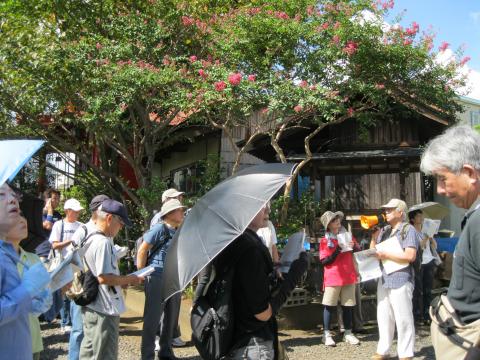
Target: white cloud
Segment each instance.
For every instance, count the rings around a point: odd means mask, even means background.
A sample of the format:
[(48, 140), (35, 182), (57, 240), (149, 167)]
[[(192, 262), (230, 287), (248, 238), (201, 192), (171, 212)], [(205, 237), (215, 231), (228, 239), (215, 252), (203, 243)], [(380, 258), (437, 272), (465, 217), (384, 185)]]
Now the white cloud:
[[(458, 76), (465, 77), (466, 83), (464, 87), (460, 88), (456, 91), (458, 95), (465, 96), (478, 100), (480, 100), (480, 71), (470, 68), (467, 63), (458, 69)], [(435, 59), (437, 63), (445, 66), (446, 65), (453, 61), (457, 61), (456, 57), (453, 51), (448, 47), (445, 51), (438, 53)]]

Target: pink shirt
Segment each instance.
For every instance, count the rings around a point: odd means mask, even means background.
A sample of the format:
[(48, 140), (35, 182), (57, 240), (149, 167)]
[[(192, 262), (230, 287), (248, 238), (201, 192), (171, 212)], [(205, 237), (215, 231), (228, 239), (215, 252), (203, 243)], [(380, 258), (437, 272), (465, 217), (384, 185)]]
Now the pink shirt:
[[(339, 253), (333, 262), (324, 266), (324, 278), (323, 287), (340, 286), (352, 284), (356, 284), (357, 278), (356, 271), (354, 263), (352, 251)], [(334, 245), (333, 249), (327, 246), (327, 240), (324, 236), (320, 241), (320, 247), (319, 256), (321, 260), (333, 254), (338, 244), (337, 238), (330, 238)], [(357, 244), (356, 243), (355, 239), (352, 240)]]

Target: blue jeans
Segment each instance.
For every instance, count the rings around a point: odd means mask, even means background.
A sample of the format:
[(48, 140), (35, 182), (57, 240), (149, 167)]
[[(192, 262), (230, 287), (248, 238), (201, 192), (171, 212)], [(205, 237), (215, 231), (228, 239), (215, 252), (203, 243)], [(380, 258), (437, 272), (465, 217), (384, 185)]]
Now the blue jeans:
[(62, 306), (60, 310), (61, 322), (61, 326), (63, 327), (67, 326), (71, 326), (70, 309), (70, 301), (66, 296), (62, 295), (63, 297), (63, 301)]
[(83, 337), (83, 321), (82, 317), (81, 306), (77, 305), (74, 301), (71, 301), (70, 306), (70, 313), (72, 324), (72, 328), (70, 333), (69, 346), (69, 351), (68, 360), (79, 360), (80, 348)]
[(273, 360), (274, 356), (273, 341), (267, 341), (253, 336), (247, 346), (234, 350), (228, 359), (233, 360)]

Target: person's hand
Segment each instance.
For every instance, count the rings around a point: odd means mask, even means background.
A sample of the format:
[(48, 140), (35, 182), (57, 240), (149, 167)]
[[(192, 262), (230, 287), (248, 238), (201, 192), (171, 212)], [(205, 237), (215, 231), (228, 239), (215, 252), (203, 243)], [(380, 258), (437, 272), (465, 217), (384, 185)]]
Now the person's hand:
[(371, 228), (371, 236), (372, 240), (373, 240), (377, 241), (376, 240), (378, 237), (380, 233), (380, 227), (376, 226), (375, 226)]
[(32, 298), (36, 296), (42, 292), (51, 281), (50, 275), (47, 271), (42, 263), (37, 263), (24, 270), (21, 284), (30, 295)]
[(376, 257), (380, 260), (384, 260), (388, 259), (388, 253), (380, 251), (377, 251), (375, 255), (376, 255)]
[(48, 287), (45, 289), (32, 299), (32, 310), (31, 312), (35, 315), (39, 315), (48, 311), (52, 305), (53, 303), (53, 299), (51, 290)]
[(45, 206), (46, 211), (47, 209), (47, 214), (49, 215), (53, 215), (53, 208), (51, 202), (51, 198), (49, 198), (46, 203)]
[(146, 279), (143, 276), (129, 275), (129, 285), (138, 285), (142, 283)]
[(348, 246), (350, 249), (354, 249), (355, 245), (354, 241), (352, 239), (350, 242), (349, 240)]

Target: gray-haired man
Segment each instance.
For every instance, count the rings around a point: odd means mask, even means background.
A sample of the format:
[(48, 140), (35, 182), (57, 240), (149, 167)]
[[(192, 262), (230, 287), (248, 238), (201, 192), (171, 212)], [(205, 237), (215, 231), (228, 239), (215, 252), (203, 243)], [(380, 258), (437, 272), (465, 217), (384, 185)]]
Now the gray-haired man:
[(480, 135), (470, 127), (464, 126), (457, 126), (449, 129), (443, 134), (433, 139), (428, 145), (422, 157), (421, 164), (421, 169), (424, 173), (434, 175), (437, 181), (437, 192), (449, 198), (452, 203), (461, 208), (468, 209), (462, 222), (462, 230), (459, 241), (455, 250), (452, 271), (452, 277), (447, 296), (440, 301), (434, 301), (431, 308), (432, 322), (431, 326), (432, 336), (432, 341), (437, 359), (464, 359), (467, 352), (467, 359), (480, 359), (480, 350), (478, 346), (480, 339), (480, 213), (480, 157)]
[(97, 213), (96, 227), (98, 232), (93, 234), (91, 244), (85, 254), (85, 261), (92, 273), (97, 277), (99, 284), (98, 295), (94, 301), (82, 308), (84, 336), (81, 344), (80, 359), (109, 359), (116, 360), (118, 356), (118, 347), (120, 315), (125, 309), (122, 287), (141, 283), (144, 278), (133, 275), (120, 275), (117, 259), (114, 248), (113, 239), (123, 227), (132, 225), (124, 205), (114, 200), (107, 199), (103, 202)]

